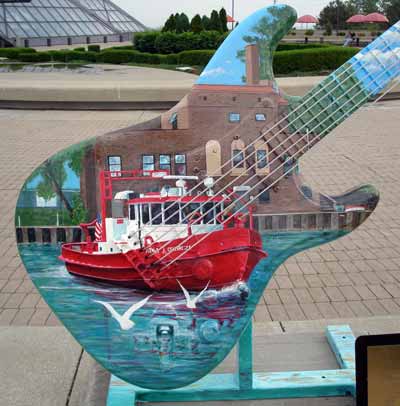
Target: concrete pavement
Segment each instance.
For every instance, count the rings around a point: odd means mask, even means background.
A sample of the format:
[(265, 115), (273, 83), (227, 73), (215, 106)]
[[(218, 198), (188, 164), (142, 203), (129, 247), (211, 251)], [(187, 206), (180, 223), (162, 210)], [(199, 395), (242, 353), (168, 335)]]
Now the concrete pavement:
[[(71, 107), (71, 103), (79, 104), (79, 109), (85, 109), (93, 105), (98, 107), (103, 104), (110, 109), (114, 104), (120, 107), (125, 103), (130, 109), (135, 108), (139, 109), (170, 108), (190, 91), (197, 78), (195, 75), (176, 71), (121, 65), (89, 65), (87, 67), (92, 67), (93, 73), (77, 73), (80, 71), (60, 71), (56, 69), (52, 73), (30, 72), (0, 73), (0, 107), (16, 106), (21, 105), (29, 109), (30, 102), (34, 102), (45, 108), (54, 108), (59, 107), (66, 108)], [(320, 82), (325, 77), (319, 76), (295, 78), (297, 77), (278, 78), (278, 83), (282, 90), (291, 95), (299, 96), (304, 94), (311, 88)], [(400, 92), (400, 85), (392, 91), (393, 92)]]

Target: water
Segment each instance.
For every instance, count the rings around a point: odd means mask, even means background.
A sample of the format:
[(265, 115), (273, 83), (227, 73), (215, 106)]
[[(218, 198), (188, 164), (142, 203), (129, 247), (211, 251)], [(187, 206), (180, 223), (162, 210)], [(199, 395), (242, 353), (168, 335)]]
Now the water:
[(104, 69), (97, 67), (93, 67), (85, 65), (79, 64), (65, 64), (61, 63), (49, 64), (35, 64), (13, 63), (0, 63), (0, 73), (24, 72), (35, 73), (51, 73), (58, 72), (80, 74), (99, 74), (104, 72)]
[(200, 298), (196, 309), (188, 309), (182, 293), (154, 293), (144, 307), (138, 310), (130, 319), (136, 324), (130, 330), (122, 330), (119, 324), (99, 301), (110, 303), (119, 314), (123, 314), (132, 304), (147, 297), (151, 293), (92, 282), (69, 275), (64, 266), (58, 259), (60, 247), (55, 245), (28, 244), (19, 246), (21, 257), (33, 281), (47, 302), (68, 329), (90, 354), (112, 373), (129, 382), (144, 387), (162, 389), (184, 386), (199, 379), (216, 367), (232, 349), (249, 320), (265, 288), (276, 269), (289, 257), (308, 248), (330, 241), (344, 235), (343, 231), (327, 231), (265, 234), (262, 242), (269, 256), (255, 268), (247, 285), (242, 283), (222, 290), (209, 290)]

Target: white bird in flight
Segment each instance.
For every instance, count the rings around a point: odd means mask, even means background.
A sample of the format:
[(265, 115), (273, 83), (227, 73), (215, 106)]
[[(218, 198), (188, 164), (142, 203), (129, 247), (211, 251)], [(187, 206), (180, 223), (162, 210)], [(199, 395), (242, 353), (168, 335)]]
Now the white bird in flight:
[(207, 289), (210, 283), (210, 280), (205, 287), (198, 295), (193, 298), (190, 297), (189, 293), (185, 288), (180, 282), (178, 279), (177, 281), (181, 288), (186, 299), (186, 306), (190, 309), (195, 309), (196, 307), (196, 303)]
[(135, 312), (145, 305), (152, 295), (149, 296), (142, 300), (132, 305), (122, 316), (115, 310), (111, 304), (101, 301), (94, 301), (94, 302), (102, 304), (110, 313), (114, 319), (118, 322), (122, 330), (129, 330), (134, 327), (135, 323), (132, 321), (130, 319), (134, 312)]

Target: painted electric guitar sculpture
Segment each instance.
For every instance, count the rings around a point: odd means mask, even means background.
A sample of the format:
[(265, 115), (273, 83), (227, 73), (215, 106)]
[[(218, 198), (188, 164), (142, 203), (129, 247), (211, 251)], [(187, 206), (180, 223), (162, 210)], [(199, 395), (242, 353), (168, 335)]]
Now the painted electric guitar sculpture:
[[(206, 375), (224, 359), (238, 340), (275, 270), (291, 255), (345, 235), (364, 221), (378, 204), (378, 194), (372, 186), (362, 186), (338, 197), (318, 194), (300, 181), (298, 159), (355, 111), (400, 75), (400, 23), (394, 26), (301, 98), (291, 98), (280, 92), (273, 77), (272, 56), (278, 42), (294, 24), (296, 16), (292, 8), (281, 5), (262, 9), (241, 23), (227, 38), (201, 75), (190, 93), (175, 107), (154, 120), (100, 137), (69, 149), (49, 159), (29, 179), (21, 193), (17, 215), (33, 192), (37, 201), (60, 200), (75, 227), (72, 238), (60, 247), (55, 245), (21, 244), (20, 251), (27, 269), (39, 290), (63, 323), (89, 353), (114, 374), (131, 383), (148, 388), (168, 389), (184, 386)], [(66, 189), (70, 178), (79, 179), (79, 191), (73, 195)], [(96, 221), (82, 225), (86, 241), (80, 242), (79, 221), (97, 217)], [(44, 242), (49, 229), (44, 223), (36, 232)], [(59, 240), (64, 240), (63, 229), (58, 229)], [(23, 229), (17, 227), (17, 235), (23, 239)]]

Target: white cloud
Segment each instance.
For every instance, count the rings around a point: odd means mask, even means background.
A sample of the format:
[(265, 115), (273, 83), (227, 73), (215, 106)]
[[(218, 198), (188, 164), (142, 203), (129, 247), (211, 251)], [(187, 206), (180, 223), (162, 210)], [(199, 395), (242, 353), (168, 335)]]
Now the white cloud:
[(213, 69), (209, 69), (202, 72), (201, 77), (215, 77), (220, 75), (227, 74), (227, 71), (221, 67), (220, 67)]

